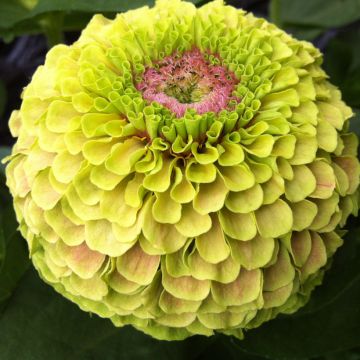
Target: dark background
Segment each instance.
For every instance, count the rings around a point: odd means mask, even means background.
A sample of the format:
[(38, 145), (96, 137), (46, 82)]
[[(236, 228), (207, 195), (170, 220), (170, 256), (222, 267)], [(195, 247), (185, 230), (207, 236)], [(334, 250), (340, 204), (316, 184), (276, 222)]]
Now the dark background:
[[(4, 167), (0, 164), (0, 360), (36, 360), (55, 359), (103, 360), (171, 359), (180, 360), (231, 359), (256, 360), (267, 359), (360, 360), (360, 231), (358, 219), (351, 219), (347, 226), (349, 231), (345, 239), (345, 245), (336, 254), (332, 268), (327, 274), (323, 285), (316, 290), (309, 304), (294, 316), (283, 316), (247, 333), (244, 342), (218, 335), (211, 338), (195, 337), (182, 342), (159, 342), (129, 327), (117, 329), (110, 322), (80, 311), (77, 307), (58, 295), (41, 281), (30, 265), (25, 243), (16, 230), (16, 225), (9, 195), (5, 186)], [(100, 12), (111, 18), (116, 13), (147, 4), (151, 5), (153, 0), (0, 0), (0, 158), (8, 154), (14, 141), (9, 134), (7, 122), (12, 110), (19, 107), (22, 88), (29, 82), (36, 67), (44, 62), (44, 57), (49, 47), (59, 42), (72, 43), (94, 13)], [(333, 83), (341, 88), (345, 102), (353, 108), (356, 118), (352, 123), (352, 130), (360, 133), (360, 0), (230, 0), (228, 4), (254, 12), (258, 16), (265, 17), (300, 39), (311, 41), (324, 53), (324, 67)], [(199, 6), (207, 1), (192, 0)]]

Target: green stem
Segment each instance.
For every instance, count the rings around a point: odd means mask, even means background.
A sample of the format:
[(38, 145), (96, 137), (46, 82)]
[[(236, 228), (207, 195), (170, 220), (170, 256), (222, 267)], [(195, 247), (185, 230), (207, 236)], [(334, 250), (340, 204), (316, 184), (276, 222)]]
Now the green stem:
[(45, 35), (47, 39), (48, 47), (50, 48), (57, 44), (64, 42), (63, 25), (64, 19), (64, 13), (60, 12), (54, 12), (46, 15), (40, 22), (42, 26)]
[(271, 0), (270, 2), (269, 13), (271, 22), (275, 23), (277, 26), (282, 27), (283, 23), (282, 24), (281, 13), (281, 0)]

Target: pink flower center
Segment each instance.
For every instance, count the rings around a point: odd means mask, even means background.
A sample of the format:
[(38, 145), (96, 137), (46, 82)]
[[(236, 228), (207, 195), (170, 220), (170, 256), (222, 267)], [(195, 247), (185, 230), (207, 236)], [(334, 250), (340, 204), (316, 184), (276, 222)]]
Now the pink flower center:
[(183, 116), (188, 108), (195, 109), (199, 115), (206, 112), (218, 112), (229, 107), (229, 100), (236, 99), (232, 94), (235, 86), (238, 82), (234, 74), (219, 64), (220, 60), (216, 56), (210, 55), (213, 61), (206, 60), (201, 52), (196, 48), (181, 54), (177, 52), (167, 57), (156, 63), (154, 67), (146, 69), (142, 81), (137, 85), (137, 89), (143, 93), (144, 99), (157, 102), (171, 110), (179, 117)]

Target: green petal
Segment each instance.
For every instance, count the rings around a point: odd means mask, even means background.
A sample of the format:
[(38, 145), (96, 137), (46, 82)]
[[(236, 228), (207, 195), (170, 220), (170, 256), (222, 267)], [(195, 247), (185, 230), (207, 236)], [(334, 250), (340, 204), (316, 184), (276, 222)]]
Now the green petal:
[(252, 187), (255, 183), (255, 178), (252, 172), (244, 165), (235, 165), (237, 166), (220, 167), (219, 172), (223, 179), (227, 188), (231, 191), (240, 191), (248, 189)]
[(224, 260), (229, 256), (230, 252), (230, 248), (225, 239), (225, 237), (217, 216), (217, 215), (212, 214), (211, 218), (212, 220), (212, 227), (208, 232), (196, 237), (196, 247), (201, 257), (206, 261), (210, 263), (215, 264), (220, 262)]
[(215, 181), (211, 183), (207, 184), (202, 184), (198, 185), (198, 190), (194, 198), (193, 203), (194, 209), (199, 213), (203, 215), (220, 210), (223, 206), (228, 192), (228, 190), (223, 181), (221, 177), (218, 175)]
[(317, 107), (318, 105), (320, 119), (326, 121), (336, 128), (336, 129), (341, 130), (343, 126), (344, 122), (344, 118), (340, 110), (335, 106), (329, 103), (322, 102), (318, 102)]
[(240, 269), (240, 265), (229, 256), (226, 260), (216, 264), (212, 264), (207, 262), (199, 255), (198, 251), (193, 251), (188, 258), (189, 269), (192, 276), (199, 280), (211, 280), (216, 281), (222, 283), (228, 283), (232, 281), (236, 278), (239, 273)]
[(92, 171), (93, 167), (90, 165), (83, 168), (75, 177), (73, 181), (74, 186), (80, 198), (85, 204), (90, 205), (94, 205), (98, 203), (102, 195), (103, 191), (93, 184), (90, 180), (90, 175)]
[(180, 220), (175, 226), (178, 231), (183, 235), (187, 237), (195, 237), (204, 233), (210, 230), (211, 226), (211, 219), (208, 214), (202, 215), (195, 211), (191, 204), (184, 204), (182, 210), (182, 215)]
[(332, 167), (323, 161), (316, 161), (308, 165), (309, 169), (311, 170), (314, 175), (316, 179), (316, 188), (310, 197), (317, 198), (325, 199), (331, 197), (336, 185), (336, 181), (334, 173)]
[(126, 175), (130, 173), (134, 165), (146, 152), (144, 145), (141, 141), (135, 138), (124, 140), (126, 142), (115, 145), (112, 149), (111, 154), (105, 164), (107, 169), (118, 175)]
[(268, 237), (275, 238), (285, 234), (291, 230), (293, 223), (293, 219), (292, 212), (290, 208), (283, 200), (280, 199), (272, 204), (263, 206), (259, 209), (255, 211), (256, 224), (260, 234), (264, 237)]
[(139, 235), (142, 229), (144, 219), (143, 218), (143, 212), (139, 212), (141, 213), (138, 213), (136, 221), (132, 226), (126, 227), (121, 226), (116, 223), (112, 223), (112, 228), (116, 238), (118, 242), (133, 242)]
[(144, 214), (143, 233), (146, 239), (150, 242), (152, 246), (167, 253), (170, 253), (175, 251), (182, 247), (186, 243), (187, 237), (180, 233), (173, 225), (169, 224), (163, 224), (156, 222), (152, 214), (151, 210), (154, 198), (150, 198), (143, 207)]
[(280, 196), (284, 194), (285, 190), (285, 186), (284, 181), (282, 177), (276, 173), (273, 173), (273, 176), (266, 182), (262, 184), (263, 198), (263, 202), (261, 202), (265, 205), (274, 203)]
[(85, 242), (80, 245), (76, 246), (68, 246), (61, 242), (57, 242), (57, 250), (62, 258), (64, 259), (68, 267), (82, 279), (89, 279), (93, 277), (96, 272), (100, 269), (105, 260), (105, 256), (98, 252), (93, 251), (89, 249)]
[[(256, 184), (257, 183), (261, 184), (267, 181), (272, 177), (273, 173), (271, 167), (265, 164), (258, 162), (254, 162), (249, 159), (248, 164), (249, 168), (251, 172), (255, 177)], [(236, 191), (238, 190), (233, 190)]]
[(174, 314), (170, 314), (164, 315), (160, 317), (156, 320), (157, 322), (158, 323), (163, 325), (166, 326), (177, 328), (182, 328), (186, 327), (192, 323), (195, 319), (197, 314), (193, 313), (183, 313), (180, 315)]
[(126, 253), (116, 259), (116, 267), (119, 273), (123, 276), (128, 280), (143, 285), (147, 285), (151, 283), (158, 269), (160, 261), (160, 257), (146, 254), (141, 248), (139, 244), (137, 244), (129, 249)]
[(304, 200), (297, 203), (291, 203), (289, 204), (293, 213), (293, 230), (298, 231), (304, 230), (310, 226), (315, 218), (317, 214), (318, 210), (317, 206), (312, 201)]
[(123, 294), (129, 294), (133, 293), (139, 289), (142, 286), (137, 283), (130, 281), (125, 278), (115, 270), (107, 277), (107, 282), (111, 288), (115, 290), (117, 292)]
[(336, 129), (328, 122), (319, 120), (319, 122), (317, 128), (317, 140), (319, 148), (320, 148), (328, 152), (334, 152), (337, 147), (338, 143), (338, 135)]
[(71, 285), (78, 293), (74, 295), (79, 295), (91, 300), (98, 301), (102, 301), (103, 297), (107, 295), (108, 291), (108, 287), (104, 281), (100, 279), (100, 277), (95, 276), (90, 279), (83, 279), (72, 273), (69, 280)]
[(315, 158), (318, 145), (315, 137), (311, 137), (306, 135), (300, 135), (300, 134), (295, 137), (297, 138), (296, 143), (295, 152), (294, 156), (290, 160), (291, 165), (299, 165), (306, 164), (312, 162)]
[(225, 233), (232, 238), (237, 240), (246, 241), (254, 238), (257, 232), (255, 221), (254, 217), (252, 213), (247, 214), (233, 213), (228, 210), (224, 208), (220, 211), (219, 215), (219, 219), (222, 227)]
[(85, 221), (89, 220), (93, 220), (100, 219), (101, 217), (100, 207), (99, 204), (93, 205), (88, 205), (83, 202), (77, 193), (75, 188), (72, 186), (70, 186), (67, 191), (66, 194), (66, 198), (69, 204), (76, 216), (77, 216)]
[(294, 175), (293, 179), (289, 181), (285, 181), (285, 190), (286, 198), (292, 202), (296, 202), (300, 201), (304, 199), (315, 191), (316, 187), (316, 178), (311, 170), (307, 166), (303, 165), (299, 165), (297, 166), (293, 166), (293, 171)]
[(248, 213), (257, 209), (262, 205), (263, 201), (263, 192), (261, 186), (256, 183), (252, 188), (243, 191), (237, 192), (230, 192), (226, 199), (225, 204), (228, 209), (233, 212), (242, 213)]
[(192, 182), (199, 183), (210, 183), (214, 181), (216, 177), (216, 168), (213, 163), (207, 164), (200, 164), (196, 162), (194, 161), (196, 160), (190, 160), (186, 168), (185, 174), (187, 179)]
[(44, 211), (44, 217), (46, 221), (50, 226), (62, 239), (67, 245), (72, 246), (80, 245), (85, 239), (85, 230), (83, 225), (78, 226), (72, 222), (69, 218), (64, 215), (62, 208), (59, 203), (57, 206), (50, 210)]
[(359, 187), (360, 177), (360, 170), (359, 159), (358, 161), (355, 157), (349, 156), (344, 156), (342, 157), (338, 157), (334, 159), (335, 163), (343, 169), (347, 175), (348, 176), (349, 184), (348, 194), (350, 194), (354, 193), (357, 188)]
[(258, 235), (250, 241), (244, 242), (231, 240), (230, 242), (232, 253), (232, 255), (240, 264), (242, 266), (249, 270), (255, 269), (263, 267), (269, 263), (272, 259), (275, 248), (275, 244), (274, 239), (270, 238), (264, 238)]
[(179, 167), (175, 167), (175, 180), (173, 185), (171, 189), (170, 196), (171, 196), (173, 200), (177, 201), (179, 203), (186, 203), (192, 201), (196, 193), (196, 191), (193, 185), (192, 184), (186, 177), (182, 172), (182, 171)]
[(231, 166), (239, 164), (243, 162), (244, 158), (244, 151), (241, 145), (229, 142), (223, 142), (222, 145), (217, 145), (222, 147), (224, 151), (220, 154), (218, 162), (221, 166)]
[(165, 266), (162, 266), (162, 283), (164, 287), (167, 292), (176, 297), (181, 299), (193, 301), (199, 301), (205, 299), (208, 295), (210, 291), (210, 281), (206, 280), (197, 280), (190, 276), (184, 276), (177, 278), (170, 276), (166, 270)]
[(132, 207), (136, 208), (141, 206), (146, 192), (142, 185), (144, 177), (144, 175), (140, 173), (135, 173), (133, 179), (128, 182), (126, 186), (124, 197), (126, 204)]
[(240, 273), (236, 280), (228, 284), (222, 284), (217, 282), (213, 282), (211, 290), (215, 301), (223, 306), (238, 306), (246, 304), (256, 300), (259, 296), (262, 290), (262, 274), (259, 269), (249, 270), (241, 269)]
[(275, 91), (283, 90), (290, 86), (290, 85), (294, 85), (298, 83), (299, 79), (299, 78), (295, 69), (295, 68), (288, 66), (284, 66), (278, 71), (272, 80), (273, 84), (272, 90)]
[(296, 143), (296, 137), (293, 135), (286, 135), (280, 137), (276, 139), (276, 141), (272, 150), (272, 155), (276, 156), (280, 156), (284, 158), (289, 159), (293, 157), (294, 155)]
[(311, 252), (312, 244), (311, 236), (309, 231), (303, 231), (299, 232), (293, 232), (291, 239), (291, 252), (294, 262), (297, 267), (302, 267), (306, 262)]
[(336, 177), (336, 189), (338, 193), (342, 196), (346, 195), (349, 188), (349, 179), (345, 171), (339, 166), (335, 163), (332, 163), (331, 165), (333, 169), (335, 177)]
[(130, 227), (135, 223), (138, 210), (138, 208), (134, 208), (129, 206), (125, 203), (125, 188), (126, 184), (122, 181), (113, 191), (105, 191), (100, 201), (100, 207), (102, 216), (110, 221), (115, 222), (121, 226), (126, 227)]
[(153, 216), (155, 220), (160, 223), (164, 223), (173, 224), (177, 223), (181, 219), (182, 205), (172, 199), (170, 195), (170, 190), (162, 193), (155, 193), (156, 199), (153, 205), (152, 210)]
[(164, 312), (170, 314), (180, 314), (184, 313), (189, 312), (195, 313), (201, 305), (201, 301), (192, 301), (186, 300), (179, 298), (177, 298), (172, 295), (164, 290), (161, 295), (159, 301), (159, 305)]
[(303, 282), (312, 274), (313, 274), (326, 264), (327, 260), (326, 249), (324, 244), (319, 234), (315, 233), (316, 232), (311, 232), (311, 239), (312, 243), (311, 247), (311, 251), (304, 266), (301, 269), (301, 278)]
[(291, 281), (290, 283), (280, 288), (273, 291), (264, 291), (263, 295), (264, 301), (264, 309), (276, 308), (279, 307), (284, 304), (289, 298), (292, 293), (294, 285)]
[(51, 131), (57, 133), (62, 133), (66, 132), (69, 126), (72, 119), (80, 115), (74, 108), (72, 104), (68, 102), (58, 100), (54, 100), (50, 105), (47, 112), (46, 121), (47, 128)]
[(210, 313), (204, 314), (198, 314), (198, 318), (201, 323), (208, 328), (213, 329), (226, 329), (233, 328), (239, 326), (246, 317), (251, 315), (255, 317), (256, 311), (250, 312), (236, 313), (232, 313), (228, 311), (218, 314), (214, 314)]
[(90, 181), (99, 188), (105, 190), (113, 190), (120, 182), (126, 176), (123, 176), (117, 175), (110, 171), (106, 169), (105, 165), (99, 165), (101, 166), (96, 166), (92, 168), (90, 176)]
[(244, 150), (251, 154), (252, 154), (260, 158), (264, 158), (267, 157), (271, 154), (274, 144), (275, 141), (273, 136), (272, 135), (264, 134), (266, 135), (261, 135), (258, 137), (248, 145), (244, 145)]
[[(299, 105), (299, 97), (297, 93), (294, 89), (290, 88), (279, 92), (269, 94), (265, 96), (262, 100), (262, 109), (275, 109), (280, 107), (284, 105), (297, 106)], [(277, 40), (279, 39), (275, 38), (273, 38)]]
[(106, 220), (98, 220), (96, 221), (90, 221), (86, 222), (85, 227), (86, 242), (88, 246), (91, 250), (97, 251), (103, 254), (108, 255), (114, 257), (120, 256), (130, 249), (134, 244), (133, 242), (124, 243), (117, 241), (110, 222)]
[(162, 192), (166, 191), (169, 187), (171, 183), (171, 177), (172, 173), (176, 160), (165, 159), (163, 162), (161, 155), (159, 159), (161, 166), (159, 169), (154, 169), (150, 174), (145, 177), (143, 184), (144, 187), (151, 191), (158, 192)]
[(343, 242), (342, 238), (335, 232), (327, 232), (329, 233), (325, 233), (321, 234), (322, 239), (326, 248), (327, 253), (327, 257), (331, 257), (336, 251), (341, 245), (342, 247)]
[(197, 143), (193, 143), (191, 147), (192, 155), (193, 153), (194, 157), (199, 164), (203, 164), (204, 165), (208, 164), (213, 163), (218, 159), (219, 155), (217, 149), (213, 147), (207, 143), (206, 142), (205, 147), (200, 153), (198, 149), (199, 144)]
[(318, 230), (324, 227), (329, 224), (332, 215), (334, 214), (338, 207), (339, 197), (338, 193), (333, 193), (333, 194), (330, 198), (326, 199), (314, 199), (313, 201), (316, 205), (318, 209), (318, 210), (317, 214), (310, 228), (312, 230)]
[(81, 121), (81, 125), (83, 132), (86, 137), (91, 138), (97, 136), (105, 135), (106, 134), (104, 125), (115, 120), (117, 120), (119, 124), (119, 128), (124, 122), (120, 120), (119, 115), (115, 114), (93, 113), (87, 113), (82, 116)]
[(292, 282), (295, 276), (295, 270), (291, 263), (290, 257), (288, 252), (284, 246), (280, 246), (280, 249), (278, 255), (277, 260), (275, 264), (269, 267), (264, 269), (264, 285), (263, 287), (265, 291), (273, 291), (287, 285)]
[(45, 210), (49, 210), (49, 209), (53, 208), (60, 199), (62, 195), (55, 191), (49, 180), (49, 168), (40, 172), (36, 177), (32, 186), (31, 194), (34, 201), (39, 207)]
[(95, 165), (99, 165), (103, 163), (107, 159), (111, 152), (112, 147), (115, 143), (111, 137), (103, 138), (87, 141), (83, 146), (82, 151), (84, 156), (91, 164)]

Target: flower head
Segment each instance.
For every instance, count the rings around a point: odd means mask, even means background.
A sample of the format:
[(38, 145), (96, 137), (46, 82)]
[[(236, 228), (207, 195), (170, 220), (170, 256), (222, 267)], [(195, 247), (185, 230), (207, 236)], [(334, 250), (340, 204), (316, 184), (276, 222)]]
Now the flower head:
[(330, 83), (321, 67), (321, 53), (309, 43), (296, 40), (268, 22), (216, 0), (198, 9), (188, 2), (159, 0), (154, 8), (145, 7), (119, 15), (111, 21), (97, 14), (72, 46), (58, 45), (48, 53), (44, 66), (40, 66), (24, 91), (21, 109), (12, 113), (10, 124), (13, 135), (18, 138), (7, 168), (7, 177), (22, 234), (27, 239), (34, 265), (44, 280), (83, 309), (111, 319), (118, 326), (129, 324), (159, 339), (182, 339), (195, 334), (211, 335), (216, 331), (241, 337), (243, 330), (256, 327), (280, 313), (293, 313), (306, 302), (313, 288), (320, 283), (330, 258), (342, 243), (341, 230), (350, 214), (358, 210), (359, 163), (356, 157), (357, 137), (347, 130), (352, 111), (342, 102), (340, 92)]
[(211, 62), (204, 59), (209, 58), (209, 54), (202, 54), (198, 48), (194, 48), (181, 54), (177, 52), (155, 63), (155, 67), (150, 68), (145, 71), (142, 82), (137, 85), (137, 89), (143, 94), (143, 98), (150, 102), (156, 102), (166, 107), (170, 110), (178, 117), (183, 117), (188, 109), (194, 109), (198, 115), (209, 112), (219, 113), (222, 110), (229, 109), (229, 101), (236, 98), (231, 94), (235, 90), (235, 86), (238, 82), (233, 72), (228, 71), (225, 67), (219, 65), (220, 61), (219, 57), (210, 54)]

